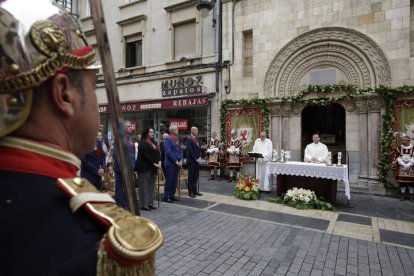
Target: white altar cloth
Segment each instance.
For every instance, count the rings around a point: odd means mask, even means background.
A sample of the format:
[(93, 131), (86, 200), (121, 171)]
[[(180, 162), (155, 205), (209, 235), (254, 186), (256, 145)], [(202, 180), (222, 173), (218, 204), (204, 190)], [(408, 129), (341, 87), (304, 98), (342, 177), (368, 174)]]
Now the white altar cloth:
[(326, 166), (326, 164), (309, 163), (305, 162), (298, 162), (293, 161), (284, 163), (274, 162), (268, 162), (266, 170), (265, 187), (268, 187), (269, 183), (269, 179), (271, 179), (271, 174), (275, 174), (290, 175), (310, 177), (330, 179), (343, 181), (345, 185), (345, 194), (349, 201), (351, 199), (350, 190), (348, 176), (348, 170), (347, 165), (337, 166)]

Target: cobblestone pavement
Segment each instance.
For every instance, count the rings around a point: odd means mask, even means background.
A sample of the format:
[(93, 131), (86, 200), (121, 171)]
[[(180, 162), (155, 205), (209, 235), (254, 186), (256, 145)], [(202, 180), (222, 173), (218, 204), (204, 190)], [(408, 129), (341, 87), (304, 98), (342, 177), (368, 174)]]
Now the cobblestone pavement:
[(344, 206), (339, 192), (337, 200), (339, 204), (336, 212), (328, 212), (316, 210), (297, 210), (283, 205), (270, 203), (264, 200), (246, 201), (235, 199), (232, 195), (232, 183), (209, 181), (201, 177), (200, 185), (203, 196), (192, 199), (185, 196), (186, 190), (181, 190), (181, 201), (173, 204), (161, 203), (157, 210), (141, 214), (155, 222), (162, 228), (165, 240), (156, 257), (157, 275), (414, 275), (414, 202), (403, 202), (390, 198), (353, 195), (350, 206)]

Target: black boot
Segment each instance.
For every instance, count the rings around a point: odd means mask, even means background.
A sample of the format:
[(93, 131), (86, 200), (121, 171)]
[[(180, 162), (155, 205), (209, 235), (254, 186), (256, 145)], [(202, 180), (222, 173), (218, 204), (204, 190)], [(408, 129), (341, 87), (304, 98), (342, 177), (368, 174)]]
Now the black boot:
[(233, 178), (232, 176), (229, 176), (229, 178), (228, 182), (232, 182)]
[(217, 177), (218, 182), (219, 181), (221, 181), (221, 178), (219, 174)]
[(210, 175), (212, 176), (207, 180), (214, 180), (214, 175)]

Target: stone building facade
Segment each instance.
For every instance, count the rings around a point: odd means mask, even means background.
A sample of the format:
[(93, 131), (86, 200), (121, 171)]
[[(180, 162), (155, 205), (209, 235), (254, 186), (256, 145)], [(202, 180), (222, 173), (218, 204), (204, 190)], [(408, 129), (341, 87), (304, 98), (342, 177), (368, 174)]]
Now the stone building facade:
[[(121, 100), (127, 109), (137, 108), (127, 103), (137, 103), (145, 108), (126, 116), (138, 121), (146, 120), (160, 133), (160, 114), (165, 111), (160, 101), (171, 100), (185, 100), (187, 96), (162, 95), (164, 83), (179, 83), (183, 79), (189, 78), (191, 82), (202, 76), (202, 92), (194, 97), (208, 96), (208, 105), (195, 106), (202, 109), (206, 138), (209, 131), (220, 127), (219, 118), (221, 101), (228, 99), (263, 98), (296, 95), (310, 84), (352, 84), (364, 87), (414, 85), (414, 1), (406, 0), (328, 0), (319, 1), (305, 0), (296, 1), (282, 0), (214, 0), (215, 6), (207, 18), (202, 18), (195, 8), (197, 0), (102, 0), (111, 40), (111, 47)], [(291, 150), (292, 160), (302, 160), (304, 147), (309, 142), (312, 131), (321, 130), (331, 151), (344, 151), (349, 169), (351, 191), (383, 194), (384, 190), (378, 179), (379, 142), (381, 131), (381, 116), (384, 111), (382, 100), (374, 95), (365, 95), (350, 101), (340, 102), (325, 108), (315, 108), (301, 104), (276, 102), (271, 105), (270, 136), (276, 149)], [(91, 45), (96, 44), (92, 22), (87, 1), (81, 1), (81, 22)], [(136, 41), (141, 41), (141, 60), (139, 64), (127, 64), (127, 46)], [(96, 92), (103, 111), (107, 102), (102, 83)], [(181, 106), (173, 115), (179, 119), (184, 110), (191, 111), (192, 107), (185, 109)], [(179, 40), (191, 39), (191, 48)], [(220, 30), (222, 43), (218, 46)], [(107, 118), (104, 111), (101, 118)]]
[[(212, 128), (217, 128), (220, 104), (216, 86), (217, 71), (216, 66), (216, 35), (215, 28), (211, 23), (212, 14), (209, 21), (202, 20), (199, 13), (195, 8), (196, 1), (168, 0), (102, 0), (102, 4), (106, 22), (118, 91), (124, 114), (124, 118), (131, 121), (137, 134), (147, 127), (155, 128), (157, 141), (167, 131), (170, 124), (177, 124), (180, 130), (180, 137), (184, 138), (189, 134), (191, 125), (196, 125), (199, 129), (200, 136), (206, 144), (208, 136)], [(79, 21), (89, 43), (98, 50), (90, 5), (87, 0), (79, 0), (79, 6), (80, 14)], [(109, 109), (103, 79), (102, 72), (100, 72), (96, 92), (100, 106), (101, 121), (107, 126), (109, 132), (112, 132), (109, 116)]]
[[(290, 1), (282, 0), (238, 1), (223, 1), (223, 56), (228, 58), (231, 65), (223, 70), (223, 84), (231, 83), (231, 88), (221, 96), (232, 99), (276, 97), (296, 95), (310, 84), (352, 84), (364, 87), (414, 85), (414, 35), (413, 1), (403, 0), (369, 1)], [(325, 124), (340, 124), (336, 118), (320, 125), (327, 133), (323, 133), (331, 143), (327, 146), (333, 151), (346, 151), (351, 187), (351, 191), (356, 191), (381, 194), (385, 192), (378, 180), (379, 143), (381, 132), (381, 115), (384, 110), (382, 100), (375, 95), (369, 95), (345, 102), (338, 102), (333, 109), (343, 123), (343, 127), (339, 129)], [(311, 129), (307, 116), (315, 116), (306, 105), (279, 102), (272, 105), (270, 126), (271, 138), (276, 149), (291, 150), (293, 160), (302, 160), (304, 147), (309, 140), (311, 133), (304, 130)], [(313, 111), (325, 112), (322, 108)]]

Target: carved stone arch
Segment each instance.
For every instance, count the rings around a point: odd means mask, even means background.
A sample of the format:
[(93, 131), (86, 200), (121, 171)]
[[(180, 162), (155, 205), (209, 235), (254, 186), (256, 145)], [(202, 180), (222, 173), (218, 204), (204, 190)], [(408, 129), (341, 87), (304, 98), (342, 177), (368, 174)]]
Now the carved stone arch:
[(379, 46), (369, 37), (355, 30), (339, 27), (327, 27), (313, 30), (303, 34), (295, 38), (282, 48), (272, 61), (266, 73), (264, 85), (265, 96), (291, 96), (298, 92), (301, 79), (312, 69), (322, 65), (333, 67), (343, 73), (346, 79), (346, 82), (361, 87), (374, 87), (381, 84), (385, 85), (389, 85), (391, 77), (391, 71), (387, 58)]

